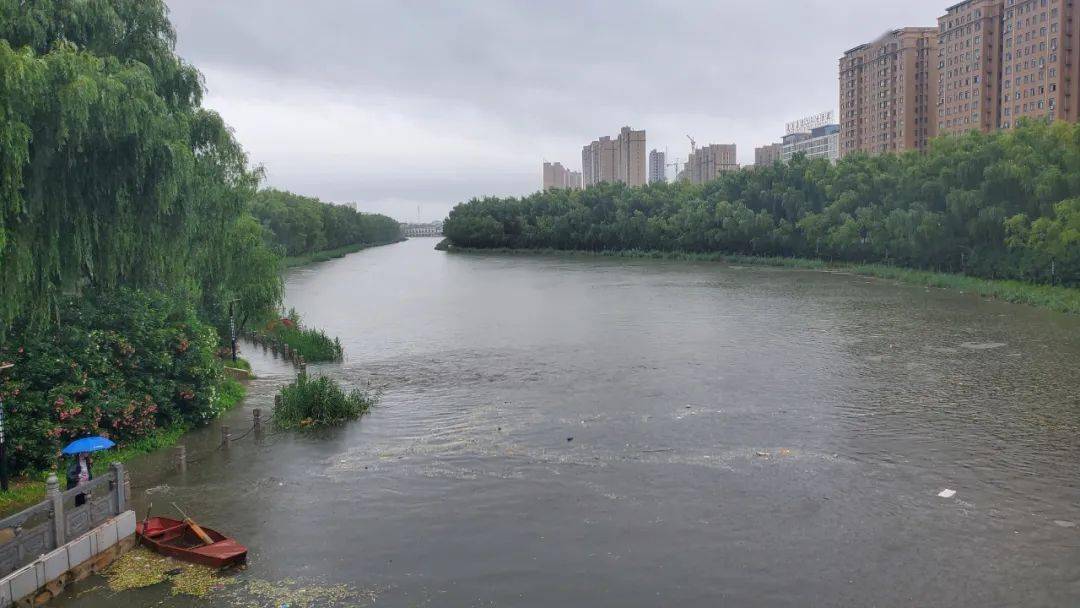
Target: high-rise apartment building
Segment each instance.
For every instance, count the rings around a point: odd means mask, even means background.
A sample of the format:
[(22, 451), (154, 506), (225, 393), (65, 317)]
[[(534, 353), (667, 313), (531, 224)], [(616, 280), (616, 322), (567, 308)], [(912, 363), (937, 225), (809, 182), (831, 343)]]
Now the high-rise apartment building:
[(649, 184), (666, 182), (666, 153), (655, 149), (649, 153), (649, 161), (648, 180)]
[(552, 163), (544, 162), (542, 172), (542, 189), (545, 191), (556, 189), (581, 189), (582, 185), (582, 173), (568, 170), (559, 162)]
[(782, 143), (775, 143), (760, 147), (755, 148), (755, 167), (771, 166), (777, 161), (781, 160), (783, 149)]
[(911, 150), (925, 150), (929, 140), (937, 134), (938, 74), (938, 28), (911, 27), (891, 31), (873, 42), (861, 45), (846, 52), (839, 62), (840, 83), (841, 129), (839, 140), (841, 157), (859, 150), (873, 154)]
[(1003, 54), (1002, 21), (1005, 0), (968, 0), (947, 8), (945, 15), (939, 18), (938, 37), (938, 60), (939, 74), (937, 127), (939, 134), (962, 133), (973, 130), (991, 132), (1001, 125), (1002, 58)]
[(724, 173), (739, 170), (735, 144), (712, 144), (692, 151), (682, 177), (695, 184), (702, 184), (714, 180)]
[(630, 186), (644, 186), (647, 182), (647, 169), (646, 134), (644, 130), (635, 131), (628, 127), (623, 127), (616, 141), (616, 180), (625, 183)]
[(1001, 110), (1000, 123), (1002, 128), (1012, 128), (1020, 118), (1077, 121), (1080, 117), (1077, 105), (1080, 100), (1080, 43), (1077, 30), (1080, 25), (1080, 4), (1075, 0), (1005, 0), (1003, 25)]
[(646, 182), (646, 131), (633, 131), (630, 127), (624, 127), (614, 141), (609, 137), (601, 137), (583, 148), (582, 152), (583, 178), (585, 187), (604, 182), (621, 182), (631, 186), (643, 186)]
[(615, 142), (605, 136), (584, 147), (582, 153), (582, 166), (583, 186), (586, 187), (604, 182), (615, 182)]

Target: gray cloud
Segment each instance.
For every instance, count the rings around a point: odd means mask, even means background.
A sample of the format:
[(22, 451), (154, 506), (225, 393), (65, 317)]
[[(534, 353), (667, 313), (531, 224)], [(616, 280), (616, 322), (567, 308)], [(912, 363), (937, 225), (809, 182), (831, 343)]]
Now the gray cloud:
[(206, 103), (222, 113), (256, 161), (268, 168), (269, 184), (389, 213), (403, 219), (415, 217), (417, 203), (426, 217), (441, 217), (454, 204), (477, 194), (524, 194), (537, 189), (541, 159), (560, 160), (572, 167), (579, 166), (581, 145), (628, 124), (648, 131), (649, 147), (668, 148), (672, 157), (686, 157), (688, 132), (701, 143), (738, 143), (741, 162), (752, 162), (754, 147), (779, 139), (786, 121), (837, 106), (837, 61), (843, 51), (892, 27), (933, 24), (946, 4), (940, 1), (807, 0), (712, 1), (694, 0), (512, 1), (322, 0), (169, 0), (181, 54), (205, 72), (210, 92)]

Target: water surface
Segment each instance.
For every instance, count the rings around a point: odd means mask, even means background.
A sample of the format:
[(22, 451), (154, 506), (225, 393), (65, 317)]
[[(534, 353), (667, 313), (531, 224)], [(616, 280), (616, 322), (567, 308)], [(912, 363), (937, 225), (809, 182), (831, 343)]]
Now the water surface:
[[(350, 385), (382, 388), (382, 404), (360, 422), (316, 435), (279, 434), (216, 451), (216, 427), (188, 438), (189, 450), (203, 458), (185, 474), (174, 473), (162, 454), (133, 467), (139, 506), (167, 512), (170, 500), (251, 546), (251, 566), (236, 579), (355, 585), (386, 606), (1080, 606), (1080, 527), (1080, 409), (1080, 320), (1026, 307), (844, 274), (643, 260), (445, 254), (432, 250), (435, 240), (417, 239), (290, 272), (286, 297), (310, 322), (340, 336), (348, 355), (344, 364), (312, 367)], [(115, 596), (97, 589), (63, 601), (63, 606), (236, 605), (236, 593), (201, 601), (179, 600), (158, 588)], [(274, 390), (294, 372), (259, 352), (248, 352), (260, 373), (245, 404), (225, 422), (242, 429), (254, 407), (269, 408)]]

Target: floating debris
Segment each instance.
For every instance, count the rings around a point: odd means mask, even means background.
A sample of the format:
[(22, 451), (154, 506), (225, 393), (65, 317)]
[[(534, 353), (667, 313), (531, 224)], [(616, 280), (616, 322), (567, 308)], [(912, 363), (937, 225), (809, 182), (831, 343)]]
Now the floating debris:
[(1074, 528), (1078, 526), (1075, 522), (1060, 520), (1055, 520), (1054, 523), (1060, 527), (1067, 528)]
[(201, 598), (205, 597), (212, 591), (234, 582), (231, 578), (219, 576), (214, 570), (199, 565), (183, 563), (155, 554), (142, 547), (138, 547), (119, 558), (104, 574), (110, 589), (117, 592), (148, 587), (167, 582), (171, 584), (172, 595), (183, 595)]
[(170, 579), (172, 586), (172, 594), (202, 598), (206, 597), (213, 591), (220, 590), (226, 585), (234, 583), (234, 579), (220, 576), (213, 569), (195, 565), (188, 565), (181, 574)]
[(951, 489), (944, 489), (937, 495), (942, 498), (947, 498), (945, 499), (951, 498), (955, 496), (957, 492)]
[(307, 585), (291, 578), (276, 582), (256, 579), (237, 589), (239, 596), (233, 605), (237, 608), (262, 608), (266, 606), (289, 606), (289, 608), (304, 608), (348, 606), (355, 606), (361, 603), (373, 603), (379, 595), (379, 589), (357, 589), (348, 585)]

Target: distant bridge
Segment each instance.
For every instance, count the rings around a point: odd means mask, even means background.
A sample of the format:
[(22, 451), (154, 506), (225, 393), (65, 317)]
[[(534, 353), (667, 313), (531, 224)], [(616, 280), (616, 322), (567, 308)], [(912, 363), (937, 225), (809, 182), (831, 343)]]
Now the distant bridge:
[(439, 224), (405, 224), (401, 226), (402, 230), (402, 234), (406, 237), (435, 237), (442, 236), (442, 226)]

